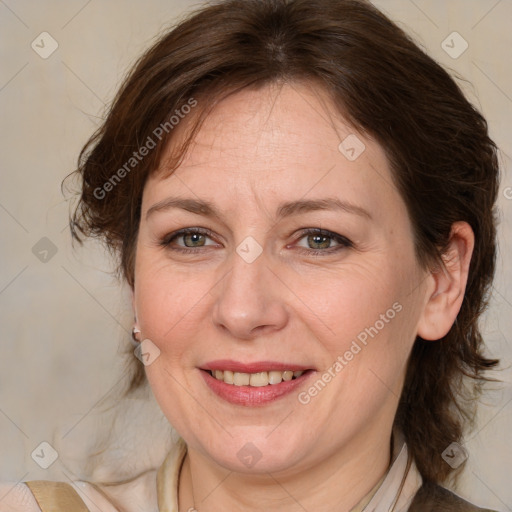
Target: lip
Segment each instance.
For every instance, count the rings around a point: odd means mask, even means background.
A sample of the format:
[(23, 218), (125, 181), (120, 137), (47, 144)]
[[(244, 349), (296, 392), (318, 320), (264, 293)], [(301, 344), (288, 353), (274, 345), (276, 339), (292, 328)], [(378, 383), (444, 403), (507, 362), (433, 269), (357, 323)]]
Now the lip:
[(201, 366), (201, 370), (222, 370), (222, 371), (226, 370), (241, 373), (257, 373), (265, 371), (284, 371), (288, 370), (293, 371), (302, 371), (311, 370), (314, 368), (290, 363), (285, 363), (273, 361), (261, 361), (249, 363), (243, 363), (232, 360), (215, 360)]
[[(208, 369), (201, 369), (200, 372), (206, 384), (213, 393), (223, 400), (232, 404), (248, 407), (254, 407), (263, 406), (290, 395), (299, 387), (303, 385), (316, 371), (307, 368), (301, 376), (289, 381), (283, 381), (279, 384), (269, 385), (261, 387), (247, 386), (237, 386), (233, 384), (228, 384), (215, 378), (209, 373)], [(255, 373), (258, 371), (252, 371), (244, 373)], [(229, 370), (225, 365), (223, 368)], [(302, 369), (297, 367), (297, 371)], [(293, 368), (285, 367), (290, 370)], [(267, 366), (267, 370), (271, 369)], [(278, 370), (276, 367), (272, 369)], [(241, 367), (238, 364), (237, 368)]]

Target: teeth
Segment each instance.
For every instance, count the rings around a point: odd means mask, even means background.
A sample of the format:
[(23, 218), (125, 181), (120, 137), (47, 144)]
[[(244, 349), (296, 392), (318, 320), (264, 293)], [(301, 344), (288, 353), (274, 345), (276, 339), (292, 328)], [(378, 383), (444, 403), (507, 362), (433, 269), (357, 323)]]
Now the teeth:
[(222, 381), (228, 384), (232, 384), (236, 386), (244, 386), (261, 387), (278, 384), (284, 381), (291, 381), (292, 379), (300, 377), (305, 372), (301, 371), (293, 371), (289, 370), (285, 371), (274, 371), (253, 373), (253, 374), (228, 371), (214, 370), (209, 373), (218, 380)]
[(268, 372), (268, 380), (269, 384), (278, 384), (282, 382), (282, 372), (278, 371), (272, 371)]
[(284, 371), (282, 375), (284, 381), (288, 381), (292, 380), (293, 376), (293, 372), (291, 371)]
[(258, 373), (250, 374), (250, 383), (249, 381), (250, 386), (258, 387), (262, 387), (268, 385), (269, 383), (268, 373), (266, 372), (262, 372)]
[(249, 385), (250, 383), (250, 374), (246, 373), (241, 373), (235, 372), (234, 375), (234, 385), (239, 386)]

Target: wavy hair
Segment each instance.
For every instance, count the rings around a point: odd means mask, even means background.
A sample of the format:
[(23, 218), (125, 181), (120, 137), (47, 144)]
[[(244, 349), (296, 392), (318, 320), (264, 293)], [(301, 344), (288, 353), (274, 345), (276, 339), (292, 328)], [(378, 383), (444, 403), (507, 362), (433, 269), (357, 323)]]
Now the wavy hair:
[[(445, 337), (436, 341), (415, 340), (396, 417), (424, 480), (443, 483), (453, 471), (440, 455), (449, 444), (461, 440), (465, 427), (472, 423), (474, 402), (487, 378), (484, 373), (500, 361), (486, 358), (478, 321), (488, 302), (496, 258), (496, 202), (499, 184), (498, 150), (489, 136), (486, 120), (465, 97), (451, 75), (419, 48), (407, 34), (366, 0), (223, 0), (200, 8), (163, 35), (137, 62), (119, 90), (102, 126), (82, 149), (76, 173), (80, 179), (80, 198), (70, 220), (73, 237), (81, 243), (85, 236), (99, 237), (118, 259), (118, 272), (132, 287), (134, 282), (134, 254), (139, 224), (142, 194), (147, 177), (157, 169), (164, 146), (173, 136), (171, 117), (178, 115), (191, 99), (197, 100), (195, 130), (215, 103), (239, 89), (304, 80), (327, 91), (340, 113), (360, 131), (376, 139), (385, 150), (397, 188), (405, 202), (413, 226), (416, 257), (424, 269), (442, 265), (453, 222), (468, 221), (476, 237), (464, 300), (454, 325)], [(144, 367), (131, 355), (133, 369), (127, 395), (146, 383)], [(151, 137), (155, 147), (142, 159), (130, 160)]]

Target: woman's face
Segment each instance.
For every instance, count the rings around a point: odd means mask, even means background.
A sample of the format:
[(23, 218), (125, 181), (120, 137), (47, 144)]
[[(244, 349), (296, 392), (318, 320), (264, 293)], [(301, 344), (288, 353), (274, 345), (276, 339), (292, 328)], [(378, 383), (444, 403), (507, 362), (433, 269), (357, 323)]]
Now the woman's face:
[[(325, 95), (303, 84), (240, 91), (220, 103), (204, 123), (180, 166), (172, 175), (154, 174), (145, 185), (136, 254), (134, 306), (143, 338), (151, 341), (156, 358), (145, 368), (152, 390), (167, 418), (196, 453), (233, 471), (285, 473), (307, 469), (320, 461), (388, 443), (408, 357), (426, 300), (425, 274), (415, 259), (411, 224), (404, 203), (395, 187), (383, 148), (331, 114), (336, 111)], [(291, 371), (305, 371), (290, 382)], [(219, 379), (209, 373), (217, 369)]]

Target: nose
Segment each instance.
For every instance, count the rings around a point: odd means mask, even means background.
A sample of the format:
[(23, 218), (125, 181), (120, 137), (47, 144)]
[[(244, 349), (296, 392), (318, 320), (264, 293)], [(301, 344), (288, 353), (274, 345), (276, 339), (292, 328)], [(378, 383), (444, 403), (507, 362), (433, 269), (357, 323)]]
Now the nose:
[(275, 270), (270, 269), (263, 252), (255, 261), (248, 263), (234, 251), (230, 259), (231, 266), (226, 275), (215, 288), (212, 292), (216, 294), (213, 310), (213, 322), (218, 328), (227, 332), (234, 338), (244, 340), (251, 340), (258, 336), (269, 334), (281, 330), (288, 322), (288, 313), (284, 300), (285, 292), (283, 285), (275, 276)]

